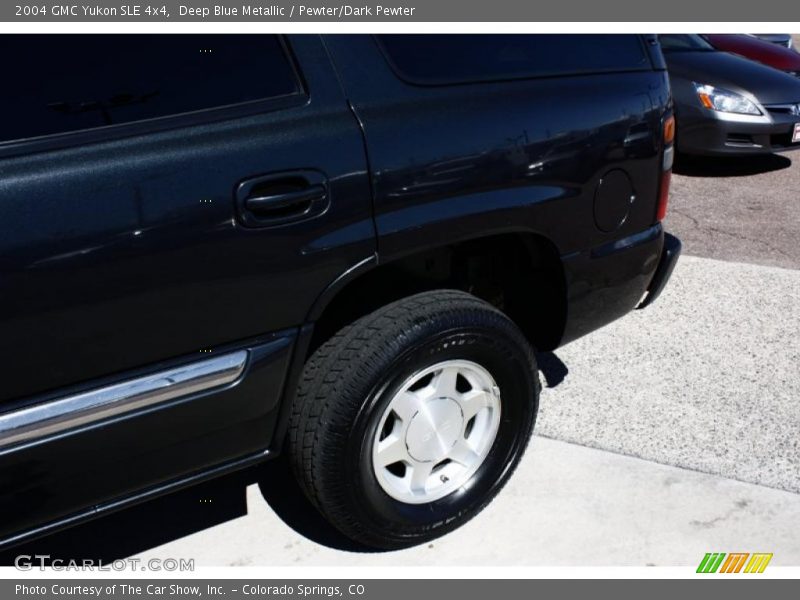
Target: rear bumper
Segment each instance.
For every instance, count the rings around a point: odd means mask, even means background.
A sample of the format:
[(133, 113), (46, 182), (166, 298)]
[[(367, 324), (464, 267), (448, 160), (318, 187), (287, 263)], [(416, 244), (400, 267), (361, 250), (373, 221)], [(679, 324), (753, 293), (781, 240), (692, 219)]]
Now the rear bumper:
[(640, 307), (652, 303), (665, 287), (680, 253), (680, 241), (673, 236), (664, 233), (663, 226), (659, 223), (643, 231), (635, 233), (593, 249), (562, 257), (565, 275), (567, 298), (567, 316), (564, 331), (559, 345), (563, 345), (602, 327)]
[(665, 287), (671, 276), (682, 250), (682, 245), (679, 239), (669, 233), (665, 233), (663, 247), (660, 260), (652, 279), (648, 287), (646, 296), (637, 308), (642, 309), (653, 303), (659, 296)]

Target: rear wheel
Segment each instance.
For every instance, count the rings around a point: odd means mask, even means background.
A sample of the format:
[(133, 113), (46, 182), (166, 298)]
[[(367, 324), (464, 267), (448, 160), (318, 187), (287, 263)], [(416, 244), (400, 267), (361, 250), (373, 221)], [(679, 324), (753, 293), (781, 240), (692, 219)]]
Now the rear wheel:
[(340, 331), (314, 353), (305, 366), (292, 411), (287, 448), (297, 480), (310, 500), (333, 525), (351, 539), (376, 548), (395, 549), (425, 542), (459, 527), (485, 507), (507, 481), (522, 455), (534, 425), (540, 384), (532, 349), (518, 328), (498, 310), (468, 294), (453, 290), (423, 293), (385, 306)]

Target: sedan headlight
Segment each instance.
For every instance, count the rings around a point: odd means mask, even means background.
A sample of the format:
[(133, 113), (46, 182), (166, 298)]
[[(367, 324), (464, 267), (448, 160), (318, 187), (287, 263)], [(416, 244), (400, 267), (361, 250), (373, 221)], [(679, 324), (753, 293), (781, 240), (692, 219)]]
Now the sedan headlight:
[(695, 89), (702, 104), (707, 108), (722, 112), (753, 115), (761, 115), (762, 113), (754, 102), (740, 94), (709, 85), (695, 83)]

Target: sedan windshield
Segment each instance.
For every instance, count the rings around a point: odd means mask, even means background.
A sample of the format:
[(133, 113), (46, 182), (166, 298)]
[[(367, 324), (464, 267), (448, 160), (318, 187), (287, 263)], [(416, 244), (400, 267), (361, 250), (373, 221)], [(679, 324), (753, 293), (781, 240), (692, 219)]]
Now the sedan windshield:
[(666, 52), (675, 51), (714, 51), (715, 49), (712, 45), (701, 36), (696, 34), (669, 34), (658, 36), (662, 50)]

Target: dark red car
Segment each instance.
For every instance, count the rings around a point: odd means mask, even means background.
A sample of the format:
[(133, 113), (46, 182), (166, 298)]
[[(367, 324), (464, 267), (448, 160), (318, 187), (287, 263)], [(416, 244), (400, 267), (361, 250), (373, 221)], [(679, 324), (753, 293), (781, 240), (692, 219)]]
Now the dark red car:
[(716, 48), (723, 51), (733, 53), (800, 77), (800, 53), (749, 35), (721, 34), (705, 34), (704, 37)]

